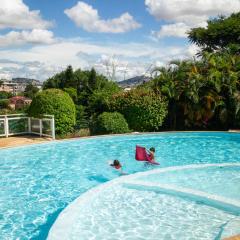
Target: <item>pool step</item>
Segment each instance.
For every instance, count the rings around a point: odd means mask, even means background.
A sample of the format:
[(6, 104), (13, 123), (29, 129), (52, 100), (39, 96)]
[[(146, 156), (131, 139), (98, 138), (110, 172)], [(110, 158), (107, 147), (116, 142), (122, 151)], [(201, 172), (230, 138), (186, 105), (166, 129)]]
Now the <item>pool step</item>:
[(128, 180), (123, 184), (125, 187), (144, 191), (144, 190), (157, 192), (167, 194), (174, 195), (174, 196), (187, 198), (194, 201), (206, 204), (207, 205), (229, 212), (236, 215), (240, 214), (240, 201), (235, 200), (223, 197), (192, 189), (180, 187), (174, 185), (157, 183), (150, 182), (146, 181), (134, 180)]

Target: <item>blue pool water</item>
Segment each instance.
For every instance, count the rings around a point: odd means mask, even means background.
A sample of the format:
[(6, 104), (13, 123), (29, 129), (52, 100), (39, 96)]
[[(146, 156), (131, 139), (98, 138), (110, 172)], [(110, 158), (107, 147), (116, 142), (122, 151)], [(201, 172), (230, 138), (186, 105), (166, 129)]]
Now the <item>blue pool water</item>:
[(110, 159), (119, 159), (124, 167), (124, 171), (128, 173), (132, 173), (149, 170), (158, 166), (147, 166), (140, 162), (134, 161), (135, 145), (142, 145), (148, 147), (154, 146), (156, 149), (156, 158), (162, 164), (158, 167), (165, 167), (179, 165), (210, 163), (231, 163), (240, 162), (240, 135), (227, 133), (163, 133), (165, 134), (136, 135), (109, 137), (103, 137), (56, 142), (31, 146), (0, 150), (0, 222), (0, 239), (46, 239), (48, 231), (58, 215), (66, 206), (82, 193), (95, 186), (110, 180), (119, 176), (117, 172), (110, 168), (107, 163)]
[(202, 191), (207, 193), (229, 198), (240, 201), (240, 166), (222, 166), (220, 167), (210, 167), (195, 169), (193, 168), (174, 171), (165, 172), (160, 174), (152, 174), (139, 180), (166, 184), (170, 184), (178, 187), (182, 187)]
[[(79, 204), (69, 214), (71, 217), (73, 213), (76, 215), (72, 224), (67, 224), (69, 216), (66, 217), (65, 224), (61, 225), (61, 229), (54, 225), (50, 233), (49, 240), (58, 240), (60, 235), (62, 240), (79, 240), (97, 240), (101, 239), (108, 240), (117, 240), (121, 239), (134, 240), (177, 240), (221, 240), (216, 236), (221, 236), (221, 226), (225, 232), (225, 226), (231, 221), (235, 220), (236, 216), (208, 205), (198, 203), (194, 201), (190, 201), (186, 198), (179, 197), (166, 194), (161, 194), (156, 191), (146, 190), (142, 187), (137, 189), (136, 188), (128, 187), (118, 184), (104, 189), (94, 197), (88, 197), (87, 204)], [(239, 228), (232, 226), (231, 231), (236, 230), (236, 235)], [(56, 235), (53, 233), (60, 230)]]

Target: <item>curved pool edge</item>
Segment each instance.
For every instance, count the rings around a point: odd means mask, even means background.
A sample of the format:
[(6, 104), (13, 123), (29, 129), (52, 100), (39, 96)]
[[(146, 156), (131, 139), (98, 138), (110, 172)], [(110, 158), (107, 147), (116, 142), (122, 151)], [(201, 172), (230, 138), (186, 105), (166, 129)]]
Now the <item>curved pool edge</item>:
[[(78, 208), (80, 205), (87, 204), (88, 201), (95, 197), (99, 194), (105, 189), (111, 186), (111, 187), (118, 184), (127, 184), (130, 182), (134, 182), (135, 178), (142, 177), (152, 174), (175, 171), (180, 171), (186, 169), (197, 169), (213, 167), (240, 166), (240, 163), (223, 163), (221, 164), (194, 164), (182, 166), (176, 166), (172, 167), (160, 168), (148, 171), (136, 173), (129, 175), (120, 177), (107, 182), (93, 188), (82, 194), (67, 206), (60, 214), (52, 226), (48, 234), (47, 240), (58, 240), (60, 235), (62, 240), (67, 239), (71, 232), (71, 227), (74, 226), (75, 220), (78, 215)], [(213, 197), (210, 200), (214, 201), (215, 195), (209, 194), (209, 197)], [(240, 205), (236, 206), (240, 211)], [(217, 200), (222, 200), (219, 197)], [(206, 198), (208, 196), (203, 196)], [(224, 202), (224, 197), (222, 199)], [(234, 206), (234, 200), (233, 202)], [(226, 203), (229, 204), (229, 202)]]
[(236, 134), (240, 134), (240, 131), (233, 131), (225, 130), (227, 131), (222, 131), (218, 130), (220, 131), (172, 131), (152, 132), (135, 132), (120, 134), (114, 134), (96, 135), (90, 136), (78, 137), (62, 139), (58, 139), (47, 141), (35, 143), (27, 144), (23, 144), (15, 146), (0, 147), (0, 151), (3, 150), (9, 149), (13, 149), (27, 147), (35, 146), (40, 145), (49, 144), (60, 143), (66, 141), (73, 141), (84, 140), (107, 138), (123, 136), (134, 136), (161, 134), (188, 133), (217, 133)]

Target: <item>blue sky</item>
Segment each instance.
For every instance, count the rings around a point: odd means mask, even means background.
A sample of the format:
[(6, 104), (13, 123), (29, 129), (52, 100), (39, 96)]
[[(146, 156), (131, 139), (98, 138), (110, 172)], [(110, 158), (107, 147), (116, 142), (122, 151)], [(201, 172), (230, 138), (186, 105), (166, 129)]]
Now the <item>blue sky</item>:
[(191, 58), (197, 50), (196, 46), (191, 45), (188, 41), (186, 32), (193, 27), (206, 26), (206, 22), (209, 18), (222, 14), (227, 15), (240, 10), (240, 0), (187, 0), (183, 1), (179, 0), (82, 0), (1, 0), (0, 14), (0, 78), (23, 77), (29, 77), (44, 80), (71, 64), (75, 68), (88, 69), (93, 67), (99, 72), (111, 77), (111, 66), (116, 67), (116, 74), (112, 80), (120, 80), (142, 74), (147, 74), (147, 69), (167, 64), (170, 60), (175, 59)]

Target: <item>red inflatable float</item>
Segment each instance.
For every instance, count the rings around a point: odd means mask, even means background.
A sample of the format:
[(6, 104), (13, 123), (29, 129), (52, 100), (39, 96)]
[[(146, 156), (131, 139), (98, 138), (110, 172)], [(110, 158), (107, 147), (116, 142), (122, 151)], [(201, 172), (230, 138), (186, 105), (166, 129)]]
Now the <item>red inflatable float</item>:
[(144, 161), (150, 163), (150, 164), (159, 165), (159, 163), (154, 161), (151, 157), (151, 155), (147, 153), (146, 148), (140, 146), (136, 146), (136, 150), (135, 159), (138, 161)]

